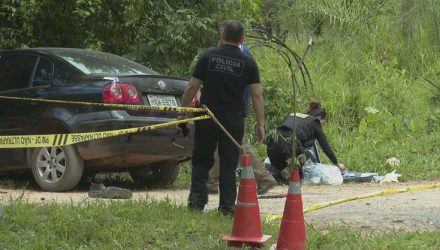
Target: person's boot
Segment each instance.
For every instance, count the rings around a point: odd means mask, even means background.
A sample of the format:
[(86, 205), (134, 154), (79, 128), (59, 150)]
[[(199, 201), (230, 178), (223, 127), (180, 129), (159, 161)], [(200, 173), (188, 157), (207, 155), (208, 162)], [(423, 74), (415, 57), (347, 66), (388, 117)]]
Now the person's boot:
[(218, 211), (225, 216), (232, 218), (234, 218), (235, 210), (235, 208), (220, 208), (219, 206)]
[(257, 192), (259, 195), (264, 194), (274, 187), (275, 187), (277, 183), (274, 179), (272, 180), (267, 180), (259, 181), (257, 185)]
[(275, 186), (277, 183), (273, 176), (272, 175), (265, 167), (255, 150), (251, 145), (246, 145), (245, 148), (246, 151), (249, 155), (251, 159), (251, 163), (253, 168), (254, 173), (257, 184), (257, 193), (259, 194), (263, 194), (265, 193)]

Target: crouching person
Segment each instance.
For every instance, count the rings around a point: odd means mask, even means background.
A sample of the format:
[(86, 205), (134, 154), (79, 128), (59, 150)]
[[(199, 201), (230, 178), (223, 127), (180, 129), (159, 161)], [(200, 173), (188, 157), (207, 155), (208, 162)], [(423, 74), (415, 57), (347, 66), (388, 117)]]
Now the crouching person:
[(288, 161), (292, 156), (292, 140), (295, 122), (296, 140), (294, 156), (296, 157), (302, 154), (308, 155), (308, 149), (314, 146), (315, 141), (316, 139), (323, 151), (331, 161), (335, 165), (340, 169), (343, 174), (346, 170), (344, 164), (338, 162), (335, 154), (329, 144), (326, 136), (322, 129), (327, 117), (325, 110), (321, 106), (319, 101), (309, 102), (306, 114), (299, 113), (287, 115), (284, 120), (277, 128), (277, 133), (273, 136), (269, 136), (266, 142), (267, 144), (267, 153), (271, 164), (266, 164), (266, 166), (275, 178), (280, 181), (285, 180), (290, 177), (288, 165)]

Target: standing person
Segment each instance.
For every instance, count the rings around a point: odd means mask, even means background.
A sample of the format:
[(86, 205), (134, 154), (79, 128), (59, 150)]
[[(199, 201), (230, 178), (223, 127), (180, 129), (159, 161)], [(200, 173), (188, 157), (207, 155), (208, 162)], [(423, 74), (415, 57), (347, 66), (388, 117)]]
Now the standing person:
[(312, 101), (314, 102), (309, 102), (306, 114), (297, 113), (288, 115), (284, 120), (277, 128), (277, 136), (269, 137), (267, 141), (267, 153), (271, 163), (268, 170), (273, 174), (276, 179), (283, 179), (281, 172), (287, 167), (289, 158), (291, 158), (292, 150), (292, 142), (291, 140), (294, 128), (294, 121), (296, 124), (296, 135), (295, 156), (305, 153), (308, 148), (313, 147), (315, 139), (317, 140), (323, 151), (332, 162), (335, 165), (340, 169), (343, 174), (346, 170), (344, 164), (338, 162), (335, 154), (329, 144), (325, 134), (322, 129), (322, 125), (325, 123), (327, 115), (325, 109), (321, 107), (320, 101)]
[[(245, 130), (242, 142), (245, 148), (246, 153), (250, 154), (253, 169), (255, 177), (257, 184), (257, 194), (263, 194), (275, 186), (277, 183), (273, 176), (267, 170), (264, 166), (258, 154), (252, 145), (248, 144), (246, 138), (246, 130)], [(216, 150), (214, 156), (214, 164), (209, 172), (208, 187), (208, 193), (218, 193), (218, 187), (220, 171), (220, 167), (218, 154), (218, 150)], [(247, 85), (244, 90), (243, 97), (243, 117), (246, 118), (249, 113), (249, 101), (250, 97)], [(243, 43), (239, 45), (240, 50), (247, 56), (252, 57), (249, 47)], [(224, 37), (223, 33), (224, 29), (224, 22), (221, 22), (218, 27), (219, 35), (219, 39), (221, 43), (224, 41)]]
[[(258, 67), (255, 61), (241, 52), (239, 46), (244, 40), (244, 28), (241, 22), (234, 20), (224, 21), (224, 39), (219, 47), (205, 51), (197, 62), (191, 78), (183, 96), (182, 106), (190, 106), (192, 100), (201, 86), (203, 85), (203, 90), (200, 99), (200, 104), (207, 106), (236, 141), (240, 143), (244, 134), (243, 105), (243, 94), (245, 86), (248, 86), (257, 120), (256, 135), (257, 141), (262, 141), (264, 137), (264, 108), (262, 90), (260, 83)], [(232, 216), (235, 210), (236, 188), (235, 170), (238, 162), (239, 148), (232, 142), (212, 119), (195, 121), (195, 138), (192, 159), (192, 171), (191, 188), (188, 203), (189, 208), (199, 211), (203, 210), (208, 201), (208, 191), (207, 187), (208, 173), (214, 162), (213, 155), (217, 145), (220, 161), (220, 169), (219, 186), (220, 196), (218, 210), (225, 214)]]

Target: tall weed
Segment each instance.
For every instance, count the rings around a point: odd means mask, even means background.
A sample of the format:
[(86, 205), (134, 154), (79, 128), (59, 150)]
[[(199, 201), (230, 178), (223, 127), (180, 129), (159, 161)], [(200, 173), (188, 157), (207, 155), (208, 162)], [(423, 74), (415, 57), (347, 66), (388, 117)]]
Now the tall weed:
[[(370, 1), (362, 2), (354, 1), (355, 5), (344, 6), (351, 13), (337, 16), (331, 14), (329, 2), (317, 1), (296, 1), (280, 11), (281, 15), (290, 12), (297, 22), (295, 27), (301, 27), (288, 40), (289, 46), (300, 53), (310, 34), (314, 34), (315, 46), (305, 60), (312, 78), (313, 89), (301, 92), (297, 101), (300, 107), (305, 107), (307, 100), (316, 98), (321, 100), (329, 115), (328, 122), (324, 129), (340, 161), (348, 165), (349, 170), (361, 172), (376, 172), (383, 174), (395, 170), (402, 175), (404, 180), (415, 179), (434, 179), (440, 177), (440, 138), (439, 107), (434, 94), (430, 93), (431, 88), (426, 88), (425, 76), (437, 82), (440, 72), (438, 60), (438, 27), (436, 21), (439, 15), (438, 11), (431, 8), (438, 3), (434, 1)], [(265, 90), (267, 129), (274, 130), (284, 116), (292, 112), (293, 104), (291, 86), (282, 60), (276, 56), (275, 52), (266, 48), (252, 51), (261, 67), (262, 82)], [(292, 14), (299, 8), (307, 8), (305, 16), (322, 19), (321, 31), (318, 35), (310, 28), (314, 20), (305, 18), (300, 21), (305, 25), (299, 26), (298, 13)], [(388, 157), (398, 157), (401, 161), (401, 166), (389, 166), (385, 162)], [(348, 1), (334, 1), (338, 4), (348, 4)], [(315, 5), (323, 5), (318, 8), (310, 8)]]

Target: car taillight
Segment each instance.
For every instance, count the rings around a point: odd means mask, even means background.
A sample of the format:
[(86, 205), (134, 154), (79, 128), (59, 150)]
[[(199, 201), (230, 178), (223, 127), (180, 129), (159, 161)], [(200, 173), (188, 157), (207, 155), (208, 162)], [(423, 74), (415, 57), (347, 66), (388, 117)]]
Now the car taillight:
[(141, 98), (136, 88), (132, 84), (124, 83), (112, 83), (105, 85), (103, 92), (103, 102), (114, 103), (140, 103)]

